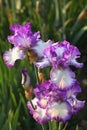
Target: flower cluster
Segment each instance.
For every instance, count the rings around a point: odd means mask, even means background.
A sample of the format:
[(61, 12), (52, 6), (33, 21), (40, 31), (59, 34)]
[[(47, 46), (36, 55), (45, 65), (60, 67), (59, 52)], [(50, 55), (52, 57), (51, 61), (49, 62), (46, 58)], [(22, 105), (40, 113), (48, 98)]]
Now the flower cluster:
[(77, 62), (77, 58), (80, 57), (80, 53), (77, 47), (70, 45), (70, 43), (64, 40), (60, 43), (54, 43), (44, 50), (43, 55), (44, 55), (43, 59), (38, 62), (35, 62), (35, 65), (40, 68), (43, 68), (47, 66), (52, 66), (50, 73), (50, 79), (41, 84), (37, 84), (36, 88), (34, 90), (35, 97), (32, 101), (32, 102), (34, 105), (35, 109), (32, 108), (30, 103), (28, 101), (27, 105), (30, 110), (30, 112), (33, 116), (35, 120), (41, 124), (45, 123), (49, 121), (54, 120), (65, 122), (73, 115), (71, 114), (76, 114), (84, 105), (84, 101), (80, 101), (76, 98), (77, 94), (81, 92), (81, 89), (78, 82), (75, 78), (75, 73), (71, 70), (70, 66), (72, 65), (78, 68), (81, 68), (83, 65), (83, 63), (79, 63)]
[[(80, 56), (81, 55), (77, 47), (72, 45), (67, 41), (65, 40), (61, 42), (53, 43), (52, 43), (51, 39), (46, 42), (40, 39), (40, 33), (38, 32), (32, 33), (31, 27), (30, 23), (26, 23), (26, 24), (22, 26), (20, 25), (13, 25), (10, 29), (13, 33), (15, 35), (9, 36), (8, 35), (8, 40), (14, 47), (8, 51), (4, 52), (3, 58), (5, 62), (8, 67), (13, 67), (15, 63), (15, 61), (19, 59), (22, 60), (24, 59), (27, 52), (31, 50), (33, 50), (37, 56), (38, 57), (38, 61), (33, 62), (39, 69), (43, 69), (44, 67), (51, 66), (50, 76), (49, 80), (46, 80), (41, 83), (36, 84), (36, 88), (33, 91), (34, 91), (34, 95), (35, 97), (31, 100), (27, 102), (27, 107), (29, 108), (30, 112), (33, 116), (33, 117), (38, 123), (43, 124), (49, 121), (55, 120), (63, 122), (66, 122), (72, 115), (77, 113), (81, 108), (83, 108), (85, 102), (77, 99), (77, 94), (81, 92), (81, 89), (78, 81), (76, 80), (75, 73), (72, 71), (71, 66), (73, 66), (77, 68), (81, 68), (83, 65), (83, 63), (79, 63), (77, 60)], [(27, 96), (32, 95), (32, 87), (28, 74), (27, 70), (23, 69), (22, 72), (22, 84), (25, 90)]]

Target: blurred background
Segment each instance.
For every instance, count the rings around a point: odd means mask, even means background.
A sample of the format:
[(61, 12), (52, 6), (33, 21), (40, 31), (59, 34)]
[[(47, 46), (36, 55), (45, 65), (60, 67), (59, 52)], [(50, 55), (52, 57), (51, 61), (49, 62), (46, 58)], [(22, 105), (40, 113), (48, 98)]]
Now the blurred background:
[[(24, 59), (26, 60), (21, 61), (17, 61), (14, 67), (10, 69), (6, 67), (5, 63), (3, 61), (3, 53), (7, 50), (13, 46), (7, 42), (7, 36), (11, 34), (9, 27), (14, 24), (18, 23), (19, 24), (25, 24), (26, 22), (30, 22), (32, 27), (33, 32), (37, 31), (41, 31), (41, 36), (44, 41), (46, 41), (49, 39), (53, 40), (55, 42), (60, 41), (65, 39), (67, 40), (72, 44), (78, 47), (81, 53), (81, 58), (78, 60), (84, 63), (84, 68), (80, 69), (73, 68), (76, 74), (77, 78), (81, 85), (82, 91), (82, 92), (78, 97), (79, 99), (87, 101), (87, 0), (77, 0), (79, 1), (73, 0), (0, 0), (0, 130), (41, 130), (41, 126), (37, 125), (38, 124), (34, 121), (27, 108), (26, 105), (27, 100), (26, 100), (23, 89), (21, 85), (21, 68), (26, 67), (28, 70), (32, 80), (33, 86), (35, 86), (35, 75), (33, 71), (33, 66), (29, 65), (27, 58)], [(77, 128), (76, 130), (87, 130), (87, 102), (85, 106), (77, 115), (76, 115), (72, 117), (69, 121), (69, 125), (67, 126), (67, 130), (73, 130)], [(46, 69), (45, 73), (49, 72)]]

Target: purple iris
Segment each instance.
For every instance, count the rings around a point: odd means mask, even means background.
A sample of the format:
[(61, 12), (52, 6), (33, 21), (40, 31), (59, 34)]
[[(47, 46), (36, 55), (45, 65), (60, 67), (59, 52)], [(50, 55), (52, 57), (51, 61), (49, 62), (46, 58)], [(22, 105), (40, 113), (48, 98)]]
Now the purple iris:
[(13, 33), (15, 35), (9, 36), (8, 37), (8, 41), (15, 46), (19, 47), (21, 49), (28, 49), (36, 44), (36, 43), (40, 37), (40, 32), (37, 32), (33, 34), (32, 32), (30, 23), (26, 23), (26, 24), (22, 26), (23, 25), (14, 25), (10, 27), (10, 29)]
[(65, 40), (59, 43), (58, 42), (53, 44), (44, 50), (44, 57), (41, 61), (37, 62), (35, 62), (35, 65), (40, 68), (43, 68), (47, 66), (52, 66), (56, 68), (58, 68), (62, 66), (64, 67), (68, 67), (68, 66), (72, 65), (78, 68), (81, 68), (83, 65), (83, 63), (78, 63), (77, 59), (80, 58), (80, 54), (81, 55), (77, 47), (72, 45), (69, 45), (71, 44), (67, 41)]
[[(30, 112), (33, 116), (33, 117), (38, 123), (43, 124), (49, 121), (54, 120), (65, 122), (71, 118), (72, 114), (73, 114), (77, 113), (80, 109), (84, 107), (84, 103), (86, 102), (82, 101), (79, 101), (76, 97), (79, 92), (81, 92), (81, 90), (79, 86), (79, 84), (80, 83), (76, 82), (71, 86), (73, 87), (71, 87), (66, 90), (60, 90), (57, 85), (55, 85), (51, 80), (47, 80), (49, 81), (45, 81), (42, 85), (38, 84), (34, 90), (34, 93), (36, 97), (32, 100), (32, 102), (35, 107), (35, 109), (34, 110), (29, 102), (28, 101), (27, 105), (30, 110)], [(33, 101), (36, 100), (36, 102)]]
[(44, 82), (44, 83), (40, 85), (38, 84), (34, 91), (34, 92), (36, 96), (37, 97), (33, 99), (32, 102), (35, 108), (34, 110), (29, 102), (28, 101), (27, 105), (30, 110), (30, 112), (33, 116), (36, 121), (41, 124), (45, 123), (51, 120), (56, 120), (65, 122), (66, 120), (67, 122), (68, 118), (69, 120), (72, 114), (71, 110), (71, 106), (65, 99), (66, 95), (66, 91), (62, 91), (58, 90), (57, 86), (54, 85), (54, 83), (53, 85), (51, 81), (48, 81)]
[(10, 29), (13, 33), (13, 34), (12, 36), (8, 36), (8, 40), (12, 45), (13, 43), (14, 47), (8, 51), (5, 52), (3, 56), (3, 58), (5, 62), (8, 67), (13, 67), (15, 63), (15, 61), (21, 59), (19, 60), (23, 60), (25, 57), (27, 50), (29, 49), (36, 44), (36, 43), (39, 39), (40, 38), (40, 34), (41, 33), (37, 32), (33, 34), (31, 30), (31, 26), (30, 23), (26, 23), (26, 24), (22, 26), (23, 25), (17, 25), (17, 24), (10, 27)]
[(37, 55), (39, 58), (43, 57), (43, 51), (53, 43), (51, 42), (53, 41), (49, 40), (46, 42), (42, 41), (40, 38), (40, 32), (36, 32), (34, 33), (32, 32), (30, 23), (29, 22), (24, 25), (20, 25), (16, 24), (10, 27), (10, 29), (13, 33), (13, 35), (9, 36), (8, 35), (8, 40), (12, 45), (13, 43), (14, 47), (8, 51), (5, 52), (3, 56), (3, 58), (5, 62), (8, 67), (13, 67), (15, 63), (15, 61), (21, 59), (19, 60), (23, 60), (25, 57), (28, 50), (34, 50)]

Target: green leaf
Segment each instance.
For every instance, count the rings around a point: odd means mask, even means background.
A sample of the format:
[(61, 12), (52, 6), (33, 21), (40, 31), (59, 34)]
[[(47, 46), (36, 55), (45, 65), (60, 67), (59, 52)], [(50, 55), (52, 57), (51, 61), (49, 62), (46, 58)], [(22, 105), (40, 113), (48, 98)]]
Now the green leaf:
[(21, 102), (20, 102), (14, 114), (12, 122), (12, 130), (16, 130), (18, 125), (18, 120), (20, 107), (21, 106)]
[(87, 30), (87, 26), (83, 26), (85, 27), (81, 28), (81, 30), (79, 30), (79, 31), (72, 40), (72, 42), (73, 44), (78, 42), (78, 41)]
[(76, 130), (79, 130), (79, 128), (77, 124), (76, 126)]

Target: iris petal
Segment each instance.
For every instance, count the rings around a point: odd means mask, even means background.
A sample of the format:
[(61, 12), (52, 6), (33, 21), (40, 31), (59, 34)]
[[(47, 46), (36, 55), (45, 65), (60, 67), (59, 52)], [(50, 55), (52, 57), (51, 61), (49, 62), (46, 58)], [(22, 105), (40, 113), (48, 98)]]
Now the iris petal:
[(15, 61), (19, 59), (22, 60), (25, 58), (25, 51), (23, 50), (21, 50), (17, 47), (15, 47), (11, 49), (10, 50), (5, 52), (3, 56), (3, 58), (5, 62), (8, 67), (13, 67), (15, 63)]
[(50, 104), (48, 109), (47, 112), (48, 116), (52, 119), (50, 120), (56, 120), (64, 122), (68, 120), (69, 118), (70, 120), (71, 114), (71, 108), (69, 104), (70, 103), (64, 102), (55, 102), (51, 104)]
[(36, 98), (35, 97), (32, 101), (33, 105), (34, 105), (35, 109), (33, 109), (30, 103), (31, 102), (27, 102), (27, 105), (30, 110), (30, 112), (33, 116), (33, 117), (39, 124), (43, 124), (49, 121), (49, 118), (46, 114), (46, 109), (44, 109), (38, 106), (37, 103), (38, 99)]
[(63, 69), (59, 69), (53, 68), (51, 71), (50, 75), (51, 81), (57, 85), (59, 89), (65, 90), (64, 89), (70, 88), (75, 81), (75, 76), (74, 72), (73, 72), (68, 68)]

